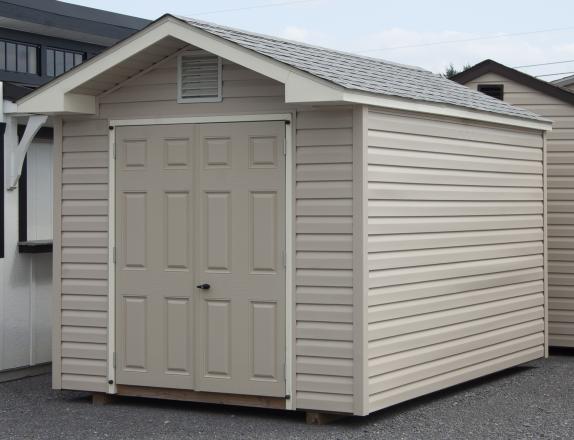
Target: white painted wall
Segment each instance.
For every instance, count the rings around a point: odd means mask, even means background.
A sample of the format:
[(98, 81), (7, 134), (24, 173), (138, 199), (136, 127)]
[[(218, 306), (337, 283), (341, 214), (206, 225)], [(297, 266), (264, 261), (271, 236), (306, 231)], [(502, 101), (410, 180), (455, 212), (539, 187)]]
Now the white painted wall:
[[(4, 190), (5, 256), (0, 262), (0, 371), (30, 366), (50, 362), (51, 348), (51, 338), (52, 254), (19, 254), (18, 249), (18, 189), (11, 191)], [(33, 143), (29, 149), (28, 170), (28, 239), (50, 239), (52, 235), (52, 168), (51, 163), (52, 143)], [(7, 172), (10, 144), (5, 137), (5, 176)]]

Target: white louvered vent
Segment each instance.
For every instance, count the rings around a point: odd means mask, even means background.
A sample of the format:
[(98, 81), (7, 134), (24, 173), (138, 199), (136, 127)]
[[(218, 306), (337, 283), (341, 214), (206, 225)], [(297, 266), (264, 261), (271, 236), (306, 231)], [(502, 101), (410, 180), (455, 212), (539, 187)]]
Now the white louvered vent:
[(221, 58), (205, 51), (190, 51), (179, 56), (178, 71), (178, 102), (208, 102), (221, 101)]

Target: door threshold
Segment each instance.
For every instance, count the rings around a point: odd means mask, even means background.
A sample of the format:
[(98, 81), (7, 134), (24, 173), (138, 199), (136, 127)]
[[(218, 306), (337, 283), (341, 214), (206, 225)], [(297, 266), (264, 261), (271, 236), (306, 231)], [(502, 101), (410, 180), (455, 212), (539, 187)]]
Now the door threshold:
[(286, 409), (286, 399), (278, 397), (255, 396), (249, 395), (203, 392), (189, 390), (166, 388), (125, 385), (117, 385), (117, 395), (124, 396), (183, 401), (240, 406), (274, 409)]

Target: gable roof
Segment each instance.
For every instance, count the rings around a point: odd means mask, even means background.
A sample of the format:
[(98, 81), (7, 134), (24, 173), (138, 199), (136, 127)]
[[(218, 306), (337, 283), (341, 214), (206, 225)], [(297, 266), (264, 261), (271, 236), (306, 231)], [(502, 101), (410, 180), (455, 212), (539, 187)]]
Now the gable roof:
[[(152, 68), (165, 57), (173, 56), (188, 45), (206, 50), (284, 84), (286, 103), (360, 104), (469, 119), (539, 129), (550, 129), (549, 121), (529, 111), (492, 98), (423, 69), (262, 35), (166, 14), (146, 27), (93, 58), (65, 73), (18, 101), (12, 113), (96, 113), (96, 96), (120, 87), (123, 82)], [(106, 83), (111, 86), (103, 88)]]
[(395, 63), (380, 59), (352, 54), (231, 28), (188, 18), (181, 18), (189, 24), (229, 41), (278, 61), (345, 88), (370, 93), (458, 106), (478, 110), (531, 119), (541, 119), (537, 114), (509, 104), (472, 90), (422, 68)]
[(492, 60), (487, 59), (464, 71), (452, 77), (452, 80), (461, 84), (465, 84), (479, 77), (488, 73), (495, 73), (553, 97), (574, 105), (574, 93), (557, 85), (547, 82), (504, 65)]

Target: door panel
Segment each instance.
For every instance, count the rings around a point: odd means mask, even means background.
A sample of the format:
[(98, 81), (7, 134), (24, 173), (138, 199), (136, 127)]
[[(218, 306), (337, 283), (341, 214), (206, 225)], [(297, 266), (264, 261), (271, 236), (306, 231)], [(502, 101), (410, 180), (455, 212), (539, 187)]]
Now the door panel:
[(116, 130), (116, 254), (117, 359), (116, 380), (121, 384), (193, 389), (193, 369), (194, 315), (193, 311), (194, 275), (192, 260), (194, 175), (192, 167), (195, 129), (192, 125), (171, 125), (167, 126), (121, 127)]
[(197, 223), (198, 257), (196, 266), (198, 283), (207, 283), (212, 287), (208, 290), (198, 289), (196, 301), (199, 305), (197, 314), (198, 330), (196, 370), (196, 389), (203, 391), (272, 396), (285, 396), (284, 364), (285, 350), (285, 274), (283, 263), (285, 220), (285, 197), (284, 124), (277, 122), (262, 123), (204, 124), (198, 127), (200, 151), (199, 165), (198, 198), (202, 200), (202, 212)]
[[(121, 127), (116, 130), (116, 243), (117, 249), (116, 278), (117, 384), (188, 389), (201, 391), (271, 396), (285, 396), (285, 275), (283, 254), (285, 242), (285, 193), (284, 122)], [(208, 283), (211, 289), (198, 289), (196, 285)]]

